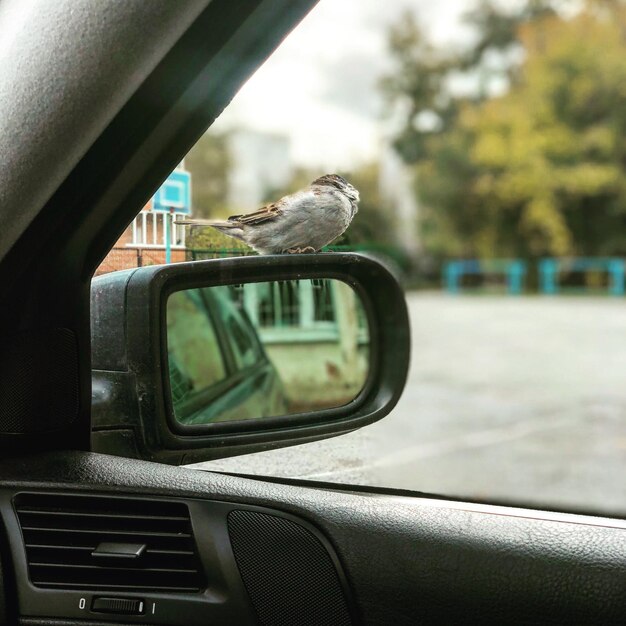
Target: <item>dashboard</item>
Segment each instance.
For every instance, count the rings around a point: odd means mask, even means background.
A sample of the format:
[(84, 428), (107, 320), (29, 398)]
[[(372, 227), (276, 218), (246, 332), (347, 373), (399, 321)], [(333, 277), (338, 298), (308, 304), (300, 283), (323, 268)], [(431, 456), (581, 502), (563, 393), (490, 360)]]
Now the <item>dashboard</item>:
[(15, 590), (20, 624), (78, 623), (175, 625), (240, 624), (329, 624), (348, 625), (354, 622), (349, 590), (339, 559), (325, 536), (305, 519), (271, 508), (225, 502), (209, 498), (167, 497), (108, 488), (98, 492), (78, 483), (72, 488), (1, 488), (0, 509), (4, 523), (10, 559), (5, 558), (6, 588)]
[(100, 454), (73, 451), (0, 459), (0, 548), (4, 594), (0, 596), (0, 622), (25, 626), (91, 626), (107, 624), (317, 626), (356, 624), (406, 626), (418, 624), (498, 623), (515, 624), (625, 624), (626, 607), (625, 585), (626, 521), (622, 520), (368, 491), (206, 472)]

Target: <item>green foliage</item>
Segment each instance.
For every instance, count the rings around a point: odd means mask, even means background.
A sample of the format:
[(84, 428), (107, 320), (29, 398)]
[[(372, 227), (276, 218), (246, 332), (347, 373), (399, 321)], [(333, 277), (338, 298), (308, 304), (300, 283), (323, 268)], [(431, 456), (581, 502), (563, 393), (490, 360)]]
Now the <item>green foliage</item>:
[(195, 217), (216, 217), (223, 216), (227, 213), (226, 206), (228, 175), (230, 164), (226, 141), (226, 134), (205, 133), (188, 154), (185, 160), (186, 167), (192, 174), (192, 203)]
[(208, 226), (202, 227), (195, 226), (190, 228), (186, 244), (188, 249), (197, 250), (221, 249), (238, 250), (245, 252), (249, 252), (252, 250), (247, 245), (240, 241), (224, 234), (214, 228)]
[[(589, 2), (576, 16), (566, 19), (551, 11), (547, 3), (529, 2), (515, 18), (502, 20), (486, 2), (472, 18), (483, 30), (471, 61), (479, 64), (487, 45), (497, 48), (513, 43), (524, 47), (525, 62), (511, 70), (512, 78), (508, 92), (499, 98), (455, 98), (456, 115), (438, 131), (419, 139), (419, 151), (400, 151), (417, 169), (417, 189), (423, 208), (421, 227), (426, 248), (431, 254), (481, 256), (599, 255), (626, 254), (626, 34), (626, 12), (622, 1)], [(405, 128), (400, 135), (399, 145), (409, 137)], [(398, 66), (403, 67), (402, 54)]]
[(360, 196), (359, 210), (348, 230), (336, 243), (350, 245), (364, 244), (374, 242), (378, 244), (391, 244), (395, 243), (394, 223), (390, 220), (391, 214), (385, 207), (380, 194), (379, 183), (379, 167), (377, 163), (370, 163), (361, 166), (349, 172), (339, 172), (345, 178), (359, 190)]

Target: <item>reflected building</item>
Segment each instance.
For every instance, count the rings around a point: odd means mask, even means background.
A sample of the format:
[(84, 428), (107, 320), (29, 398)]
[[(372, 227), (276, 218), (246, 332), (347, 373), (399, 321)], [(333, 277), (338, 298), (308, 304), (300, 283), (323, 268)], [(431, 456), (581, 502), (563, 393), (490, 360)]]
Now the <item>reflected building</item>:
[(247, 284), (231, 287), (231, 297), (245, 313), (257, 331), (267, 353), (277, 370), (288, 391), (288, 398), (293, 410), (314, 404), (320, 388), (324, 388), (327, 405), (338, 406), (350, 401), (358, 394), (367, 376), (369, 360), (369, 328), (366, 315), (359, 298), (350, 286), (337, 280), (320, 279)]

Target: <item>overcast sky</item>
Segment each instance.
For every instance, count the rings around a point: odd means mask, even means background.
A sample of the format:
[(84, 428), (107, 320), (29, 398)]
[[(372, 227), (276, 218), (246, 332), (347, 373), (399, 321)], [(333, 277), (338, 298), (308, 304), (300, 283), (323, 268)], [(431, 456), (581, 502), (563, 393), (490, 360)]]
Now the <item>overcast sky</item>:
[(376, 156), (384, 126), (380, 119), (380, 102), (376, 84), (389, 62), (386, 50), (386, 34), (389, 24), (398, 20), (407, 8), (415, 11), (436, 43), (446, 46), (456, 46), (468, 36), (459, 22), (460, 15), (473, 5), (472, 0), (323, 0), (318, 4), (257, 73), (249, 80), (214, 126), (215, 130), (239, 126), (290, 136), (293, 161), (300, 165), (317, 166), (329, 171), (339, 168), (348, 168)]

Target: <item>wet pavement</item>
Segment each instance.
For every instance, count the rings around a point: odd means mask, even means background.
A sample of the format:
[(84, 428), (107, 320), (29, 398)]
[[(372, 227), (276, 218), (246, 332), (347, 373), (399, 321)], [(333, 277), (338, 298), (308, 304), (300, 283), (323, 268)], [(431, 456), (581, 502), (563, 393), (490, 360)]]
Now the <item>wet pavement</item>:
[(563, 296), (555, 297), (452, 296), (438, 293), (408, 294), (412, 331), (412, 364), (406, 389), (398, 406), (382, 421), (348, 435), (308, 445), (196, 465), (208, 469), (303, 478), (332, 482), (392, 487), (473, 499), (502, 501), (567, 510), (586, 510), (626, 516), (626, 307), (623, 300), (606, 297)]

